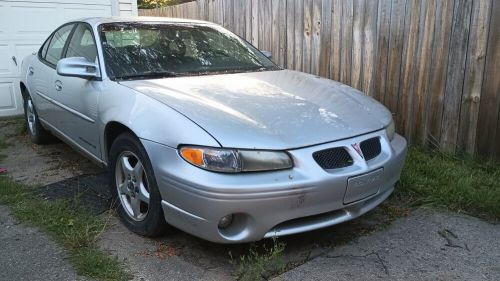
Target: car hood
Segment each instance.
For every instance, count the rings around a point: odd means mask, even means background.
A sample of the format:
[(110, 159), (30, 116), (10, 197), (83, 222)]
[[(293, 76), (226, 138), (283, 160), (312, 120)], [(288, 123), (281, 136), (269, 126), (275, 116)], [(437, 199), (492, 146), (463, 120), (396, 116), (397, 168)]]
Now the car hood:
[[(121, 84), (157, 100), (174, 109), (193, 121), (214, 137), (223, 147), (271, 149), (287, 149), (303, 147), (351, 137), (382, 129), (390, 123), (391, 115), (387, 109), (375, 100), (348, 86), (334, 81), (295, 71), (281, 70), (259, 72), (181, 77), (145, 80), (122, 81)], [(163, 120), (168, 123), (176, 120)]]

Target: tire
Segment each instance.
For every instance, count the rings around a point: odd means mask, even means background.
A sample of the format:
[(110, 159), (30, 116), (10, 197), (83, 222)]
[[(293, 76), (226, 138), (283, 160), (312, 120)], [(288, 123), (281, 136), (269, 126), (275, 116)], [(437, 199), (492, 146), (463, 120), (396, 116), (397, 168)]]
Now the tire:
[(168, 228), (164, 218), (161, 203), (161, 197), (150, 161), (144, 148), (138, 139), (129, 133), (123, 133), (116, 138), (111, 147), (109, 154), (109, 174), (110, 188), (117, 210), (118, 215), (127, 228), (140, 235), (150, 237), (155, 237), (164, 234)]
[(32, 142), (36, 144), (46, 144), (52, 142), (54, 138), (49, 131), (46, 130), (42, 125), (37, 114), (34, 104), (30, 96), (28, 94), (24, 100), (24, 107), (26, 127), (28, 132), (29, 137)]

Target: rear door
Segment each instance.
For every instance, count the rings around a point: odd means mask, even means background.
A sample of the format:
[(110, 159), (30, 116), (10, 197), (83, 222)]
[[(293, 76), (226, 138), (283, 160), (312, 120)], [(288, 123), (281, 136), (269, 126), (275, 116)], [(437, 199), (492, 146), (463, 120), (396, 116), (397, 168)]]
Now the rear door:
[(28, 81), (29, 79), (31, 87), (30, 90), (31, 95), (35, 100), (35, 107), (41, 119), (60, 130), (62, 126), (61, 119), (62, 109), (56, 102), (58, 95), (55, 90), (54, 77), (56, 73), (56, 66), (58, 61), (62, 58), (65, 47), (70, 35), (77, 24), (71, 23), (61, 27), (54, 32), (44, 44), (37, 57), (29, 67)]

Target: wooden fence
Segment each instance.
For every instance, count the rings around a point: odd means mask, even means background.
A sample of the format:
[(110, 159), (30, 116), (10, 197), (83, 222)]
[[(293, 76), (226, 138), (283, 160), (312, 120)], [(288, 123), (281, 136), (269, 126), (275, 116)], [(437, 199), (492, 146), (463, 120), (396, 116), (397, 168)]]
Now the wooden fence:
[(500, 1), (496, 0), (199, 0), (185, 4), (151, 10), (140, 10), (139, 14), (145, 16), (162, 16), (208, 20), (224, 26), (247, 40), (260, 49), (272, 51), (274, 61), (285, 68), (298, 70), (337, 80), (361, 90), (385, 104), (393, 112), (399, 133), (404, 134), (411, 143), (438, 147), (449, 152), (465, 152), (500, 158)]

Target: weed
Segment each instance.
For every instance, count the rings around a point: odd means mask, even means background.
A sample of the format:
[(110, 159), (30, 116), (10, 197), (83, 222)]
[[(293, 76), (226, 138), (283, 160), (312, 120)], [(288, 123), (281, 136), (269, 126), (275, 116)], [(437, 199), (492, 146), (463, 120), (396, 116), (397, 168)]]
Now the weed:
[(109, 217), (96, 217), (87, 209), (76, 204), (70, 200), (64, 200), (48, 201), (36, 196), (31, 188), (16, 183), (6, 176), (0, 176), (0, 203), (4, 204), (9, 206), (14, 217), (18, 220), (40, 228), (50, 235), (54, 240), (65, 247), (77, 273), (81, 275), (102, 280), (128, 280), (129, 276), (125, 272), (122, 266), (117, 260), (106, 255), (96, 249), (95, 242), (108, 223)]
[[(285, 243), (274, 238), (271, 246), (269, 249), (265, 244), (259, 247), (255, 244), (251, 245), (247, 255), (240, 255), (236, 274), (239, 281), (248, 281), (265, 280), (267, 277), (281, 273), (285, 269), (285, 264), (283, 260), (283, 254), (285, 247)], [(231, 262), (235, 263), (232, 256), (230, 251)]]

